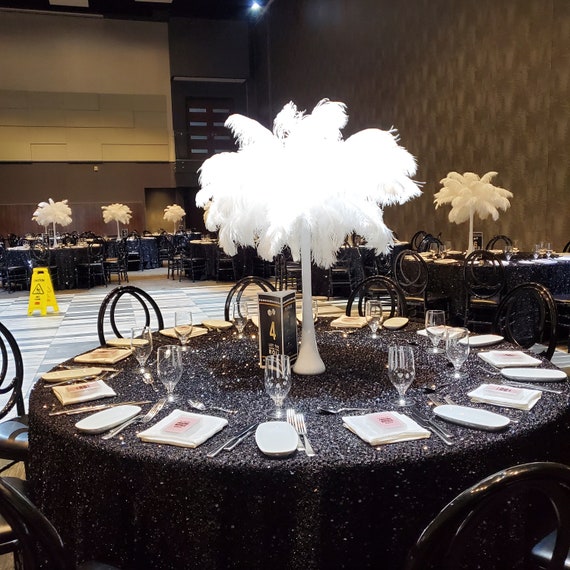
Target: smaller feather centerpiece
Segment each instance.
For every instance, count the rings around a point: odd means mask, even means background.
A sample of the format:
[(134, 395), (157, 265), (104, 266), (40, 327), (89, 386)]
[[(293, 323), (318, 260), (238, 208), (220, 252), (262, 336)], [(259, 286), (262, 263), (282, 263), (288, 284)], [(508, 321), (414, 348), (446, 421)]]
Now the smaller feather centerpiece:
[(102, 213), (104, 222), (107, 223), (115, 221), (117, 225), (117, 240), (120, 236), (120, 223), (128, 225), (132, 216), (132, 210), (126, 205), (118, 203), (114, 203), (107, 206), (102, 206)]
[(56, 223), (64, 227), (72, 223), (72, 211), (68, 204), (68, 200), (65, 200), (56, 202), (51, 198), (49, 198), (48, 202), (40, 202), (36, 210), (33, 215), (32, 219), (46, 228), (51, 224), (53, 227), (53, 246), (55, 247), (57, 243), (56, 238)]
[(469, 237), (467, 255), (473, 251), (473, 220), (476, 212), (481, 220), (491, 216), (495, 222), (499, 217), (499, 210), (506, 211), (510, 206), (509, 198), (514, 197), (510, 191), (493, 185), (489, 182), (497, 175), (497, 172), (488, 172), (480, 178), (476, 173), (467, 172), (462, 175), (453, 171), (440, 181), (444, 187), (434, 195), (434, 201), (436, 208), (449, 203), (451, 207), (448, 217), (451, 222), (459, 224), (469, 220)]
[(163, 220), (169, 221), (173, 223), (173, 233), (176, 233), (176, 228), (180, 221), (186, 214), (185, 210), (177, 204), (168, 205), (164, 210)]

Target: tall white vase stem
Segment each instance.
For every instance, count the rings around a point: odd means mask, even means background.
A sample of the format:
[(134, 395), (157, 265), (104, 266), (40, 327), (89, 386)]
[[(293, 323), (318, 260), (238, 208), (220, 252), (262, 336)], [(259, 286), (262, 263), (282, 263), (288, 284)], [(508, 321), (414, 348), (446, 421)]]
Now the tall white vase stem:
[(302, 323), (301, 344), (298, 356), (293, 369), (296, 374), (307, 375), (322, 374), (325, 370), (325, 366), (319, 354), (316, 339), (312, 308), (312, 292), (310, 230), (307, 228), (303, 228), (301, 238), (301, 259), (302, 281)]
[(474, 249), (473, 240), (473, 230), (474, 212), (472, 208), (470, 212), (469, 227), (469, 234), (468, 238), (469, 240), (468, 244), (467, 253), (468, 254), (472, 253)]

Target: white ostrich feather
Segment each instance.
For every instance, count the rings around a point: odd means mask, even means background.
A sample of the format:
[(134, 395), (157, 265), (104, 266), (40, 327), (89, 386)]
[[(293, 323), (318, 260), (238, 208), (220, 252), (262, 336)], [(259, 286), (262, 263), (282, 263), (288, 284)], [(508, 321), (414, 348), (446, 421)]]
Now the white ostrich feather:
[(441, 182), (443, 188), (433, 196), (436, 208), (450, 203), (451, 207), (448, 217), (451, 222), (459, 224), (469, 220), (472, 213), (476, 213), (482, 220), (490, 216), (495, 222), (499, 217), (499, 210), (506, 211), (510, 206), (509, 198), (513, 197), (512, 193), (505, 189), (492, 185), (490, 181), (496, 176), (497, 172), (491, 171), (480, 177), (476, 174), (468, 171), (462, 175), (456, 172), (450, 172)]
[(177, 223), (186, 215), (185, 211), (179, 204), (173, 204), (166, 207), (164, 211), (163, 219), (170, 222)]
[(132, 216), (132, 212), (130, 208), (126, 205), (118, 203), (114, 203), (107, 206), (103, 206), (101, 207), (103, 211), (102, 213), (105, 224), (114, 221), (119, 222), (125, 225), (128, 225), (130, 221)]
[(52, 224), (57, 224), (64, 226), (71, 224), (72, 220), (71, 216), (72, 212), (71, 208), (67, 205), (67, 200), (55, 202), (50, 197), (48, 202), (40, 202), (34, 214), (32, 219), (40, 225), (45, 226)]
[(218, 231), (220, 245), (230, 255), (235, 254), (238, 245), (257, 247), (260, 257), (270, 260), (288, 245), (297, 260), (300, 255), (300, 238), (303, 228), (310, 229), (312, 257), (316, 264), (326, 268), (332, 264), (347, 235), (355, 231), (364, 237), (372, 248), (385, 252), (393, 243), (392, 231), (384, 224), (382, 207), (389, 204), (402, 203), (420, 194), (417, 184), (410, 179), (416, 172), (416, 160), (403, 148), (398, 145), (395, 131), (368, 129), (343, 140), (341, 130), (347, 123), (346, 107), (343, 103), (321, 100), (309, 115), (298, 111), (294, 103), (288, 103), (274, 119), (273, 134), (253, 120), (237, 115), (228, 118), (226, 125), (231, 128), (239, 144), (238, 152), (218, 154), (206, 160), (200, 169), (200, 189), (196, 197), (196, 205), (208, 208), (206, 227), (212, 231)]

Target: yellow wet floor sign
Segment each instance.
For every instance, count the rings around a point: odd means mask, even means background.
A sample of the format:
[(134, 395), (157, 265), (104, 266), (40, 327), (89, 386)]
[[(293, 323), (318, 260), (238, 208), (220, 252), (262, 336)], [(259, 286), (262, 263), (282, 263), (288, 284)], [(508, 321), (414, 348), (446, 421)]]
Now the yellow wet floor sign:
[(28, 315), (32, 315), (36, 310), (40, 310), (42, 316), (47, 314), (47, 308), (51, 307), (55, 313), (59, 311), (55, 296), (50, 274), (47, 268), (40, 267), (33, 269), (30, 291), (28, 310)]

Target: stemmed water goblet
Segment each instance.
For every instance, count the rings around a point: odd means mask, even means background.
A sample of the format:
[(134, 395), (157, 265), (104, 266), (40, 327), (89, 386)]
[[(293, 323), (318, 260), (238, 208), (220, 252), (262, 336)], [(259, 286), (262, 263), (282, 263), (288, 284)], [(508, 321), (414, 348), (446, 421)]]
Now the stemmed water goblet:
[(373, 300), (367, 300), (365, 304), (365, 318), (367, 323), (369, 327), (372, 332), (372, 338), (375, 339), (378, 337), (377, 332), (383, 321), (383, 309), (380, 300)]
[(289, 355), (278, 354), (280, 355), (268, 355), (265, 359), (264, 382), (266, 392), (271, 398), (276, 406), (272, 417), (276, 419), (282, 419), (284, 416), (283, 407), (283, 403), (291, 387), (291, 369)]
[(451, 327), (447, 327), (445, 335), (445, 339), (446, 353), (447, 357), (454, 367), (452, 375), (453, 379), (459, 379), (463, 377), (463, 373), (460, 372), (460, 368), (467, 359), (470, 351), (469, 338), (469, 332), (467, 328)]
[(182, 351), (187, 351), (187, 347), (193, 328), (192, 312), (188, 310), (177, 310), (175, 313), (175, 324), (174, 331), (180, 342)]
[(432, 347), (427, 351), (433, 354), (439, 354), (444, 352), (444, 350), (438, 346), (441, 340), (443, 339), (446, 328), (445, 324), (446, 322), (445, 310), (435, 310), (431, 309), (426, 311), (425, 320), (425, 327), (428, 338), (432, 341)]
[(549, 260), (551, 257), (553, 252), (552, 248), (552, 244), (549, 242), (548, 241), (545, 245), (545, 250), (546, 256)]
[(391, 382), (398, 392), (398, 397), (395, 403), (397, 406), (402, 407), (413, 405), (413, 402), (405, 398), (405, 393), (415, 378), (415, 369), (414, 354), (411, 346), (394, 345), (389, 347), (388, 358), (388, 375)]
[(240, 300), (235, 302), (232, 306), (232, 320), (235, 327), (238, 333), (238, 338), (243, 338), (243, 332), (248, 320), (248, 303), (244, 300)]
[(159, 347), (157, 351), (157, 373), (159, 378), (165, 387), (167, 392), (167, 398), (168, 402), (175, 402), (177, 398), (174, 394), (174, 389), (179, 381), (183, 373), (182, 360), (182, 347), (175, 345), (165, 345)]
[(509, 261), (510, 261), (513, 255), (513, 246), (509, 245), (505, 245), (504, 250), (504, 255), (506, 260)]
[(147, 326), (141, 327), (133, 327), (131, 330), (130, 345), (132, 353), (135, 357), (139, 364), (139, 372), (144, 376), (146, 371), (145, 368), (146, 363), (152, 351), (153, 346), (151, 329)]

